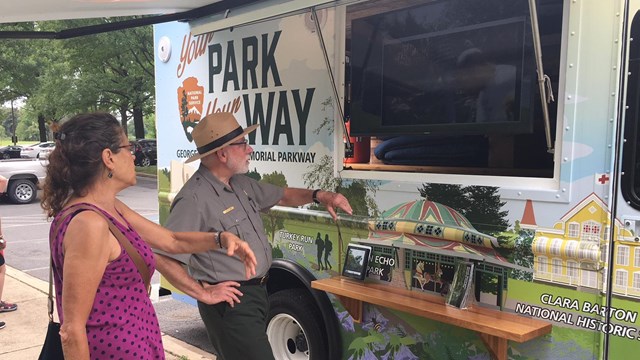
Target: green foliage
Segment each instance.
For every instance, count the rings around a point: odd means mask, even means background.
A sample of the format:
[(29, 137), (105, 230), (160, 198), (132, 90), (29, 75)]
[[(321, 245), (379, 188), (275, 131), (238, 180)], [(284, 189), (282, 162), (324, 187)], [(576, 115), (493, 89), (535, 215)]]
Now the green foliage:
[(279, 259), (284, 258), (284, 255), (282, 250), (277, 246), (273, 247), (272, 248), (272, 258), (275, 259)]
[[(37, 120), (37, 117), (25, 116), (24, 117), (20, 116), (18, 118), (16, 130), (16, 135), (20, 141), (29, 141), (29, 143), (36, 143), (40, 141), (39, 134), (39, 128)], [(25, 108), (24, 113), (28, 112)]]
[[(534, 261), (534, 256), (532, 248), (532, 244), (535, 233), (533, 230), (522, 230), (518, 232), (518, 236), (515, 240), (515, 245), (514, 250), (510, 253), (508, 257), (514, 264), (533, 269)], [(522, 280), (531, 281), (533, 280), (533, 273), (525, 271), (515, 270), (511, 272), (511, 277)]]
[(245, 175), (257, 181), (259, 181), (261, 180), (261, 176), (255, 167), (253, 171), (250, 171)]
[[(28, 142), (29, 145), (39, 141), (39, 131), (37, 121), (37, 117), (31, 118), (30, 119), (28, 111), (24, 108), (19, 108), (17, 103), (15, 104), (13, 113), (15, 117), (16, 130), (15, 133), (17, 136), (19, 142), (24, 141)], [(0, 139), (7, 139), (10, 141), (13, 134), (13, 126), (14, 122), (11, 113), (11, 107), (0, 107), (0, 123), (2, 127), (0, 129)]]
[(285, 187), (287, 186), (287, 182), (285, 177), (283, 173), (275, 171), (275, 172), (268, 174), (263, 175), (261, 180), (262, 182), (272, 184), (281, 187)]
[[(0, 54), (0, 102), (21, 98), (25, 101), (16, 132), (19, 138), (37, 140), (51, 139), (48, 129), (52, 122), (61, 121), (79, 112), (94, 111), (104, 111), (118, 114), (125, 122), (133, 118), (135, 138), (155, 137), (154, 117), (145, 118), (144, 114), (154, 113), (154, 81), (153, 38), (151, 26), (141, 27), (65, 40), (2, 40), (3, 50)], [(7, 31), (57, 31), (70, 28), (111, 23), (123, 18), (103, 18), (76, 20), (37, 22), (0, 25), (0, 29)]]
[(155, 165), (151, 165), (153, 166), (143, 167), (135, 166), (136, 172), (136, 173), (140, 173), (150, 175), (156, 176), (157, 174), (157, 166)]
[[(275, 211), (270, 211), (262, 215), (263, 221), (265, 228), (266, 233), (271, 235), (271, 241), (273, 244), (275, 233), (275, 231), (284, 227), (284, 219), (277, 214)], [(263, 175), (260, 181), (271, 184), (281, 187), (287, 187), (287, 182), (285, 177), (283, 173), (277, 171), (272, 173)]]
[(346, 187), (338, 189), (338, 193), (339, 192), (348, 198), (353, 210), (353, 214), (367, 216), (369, 211), (369, 206), (367, 202), (367, 190), (364, 185), (362, 181), (355, 181), (350, 184)]
[[(310, 188), (318, 188), (327, 190), (340, 192), (348, 199), (352, 206), (354, 215), (369, 216), (378, 216), (379, 210), (375, 198), (375, 194), (379, 186), (379, 181), (355, 179), (357, 180), (346, 180), (333, 175), (334, 158), (324, 155), (317, 163), (309, 165), (309, 171), (303, 175), (304, 183)], [(316, 206), (312, 208), (321, 208)]]
[(0, 108), (0, 121), (2, 125), (3, 129), (0, 132), (1, 137), (11, 137), (12, 133), (13, 119), (11, 115), (11, 108), (1, 107)]
[[(0, 103), (23, 97), (28, 97), (36, 91), (42, 74), (42, 70), (48, 59), (44, 56), (46, 45), (45, 41), (41, 40), (32, 40), (28, 41), (18, 40), (2, 40), (2, 51), (0, 51)], [(2, 24), (0, 28), (6, 31), (32, 31), (37, 30), (37, 23), (15, 23), (13, 24)]]
[(312, 131), (318, 135), (324, 129), (326, 129), (329, 135), (333, 134), (334, 126), (333, 127), (334, 121), (333, 113), (334, 111), (333, 103), (333, 99), (334, 98), (330, 97), (326, 99), (321, 103), (323, 113), (328, 114), (324, 117), (317, 128)]
[[(144, 116), (143, 123), (144, 124), (143, 131), (144, 137), (139, 139), (156, 139), (156, 132), (155, 113), (151, 113)], [(129, 121), (127, 124), (127, 133), (130, 139), (136, 139), (135, 135), (136, 133), (135, 125), (133, 121)]]
[(481, 186), (466, 186), (443, 184), (435, 184), (429, 183), (422, 186), (419, 190), (421, 196), (431, 201), (437, 202), (455, 209), (468, 219), (478, 231), (488, 234), (497, 235), (505, 231), (509, 225), (507, 219), (508, 211), (501, 210), (505, 203), (500, 199), (497, 187)]
[(150, 138), (154, 139), (157, 138), (156, 131), (156, 117), (154, 112), (152, 112), (144, 116), (144, 128), (145, 138)]

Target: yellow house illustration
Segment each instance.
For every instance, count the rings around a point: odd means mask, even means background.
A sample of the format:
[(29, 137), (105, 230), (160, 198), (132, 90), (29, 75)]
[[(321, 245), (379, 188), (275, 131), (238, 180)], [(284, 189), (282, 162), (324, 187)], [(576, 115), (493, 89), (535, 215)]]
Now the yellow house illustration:
[[(576, 205), (556, 222), (552, 228), (537, 227), (532, 247), (534, 258), (534, 279), (581, 288), (591, 288), (606, 291), (606, 276), (609, 266), (609, 242), (611, 227), (611, 215), (605, 203), (596, 194), (592, 193)], [(614, 260), (612, 267), (614, 275), (613, 293), (617, 295), (640, 298), (640, 245), (631, 231), (623, 227), (621, 222), (616, 218), (613, 228)]]

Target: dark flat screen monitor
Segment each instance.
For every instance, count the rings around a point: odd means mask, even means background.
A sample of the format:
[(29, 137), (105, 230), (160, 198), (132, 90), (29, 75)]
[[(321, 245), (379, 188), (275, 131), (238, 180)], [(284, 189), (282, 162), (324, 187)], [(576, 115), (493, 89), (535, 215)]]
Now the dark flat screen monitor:
[[(427, 5), (410, 10), (406, 9), (353, 20), (349, 61), (352, 87), (350, 117), (351, 136), (383, 136), (407, 134), (452, 134), (527, 133), (532, 132), (533, 101), (535, 92), (536, 74), (529, 38), (530, 34), (528, 17), (518, 16), (467, 25), (451, 26), (441, 29), (429, 29), (429, 17), (418, 15), (431, 8)], [(426, 24), (418, 25), (419, 20), (413, 20), (413, 26), (407, 26), (411, 18), (422, 19)], [(438, 1), (431, 10), (443, 9), (443, 3)], [(429, 16), (437, 18), (437, 11), (431, 11)]]

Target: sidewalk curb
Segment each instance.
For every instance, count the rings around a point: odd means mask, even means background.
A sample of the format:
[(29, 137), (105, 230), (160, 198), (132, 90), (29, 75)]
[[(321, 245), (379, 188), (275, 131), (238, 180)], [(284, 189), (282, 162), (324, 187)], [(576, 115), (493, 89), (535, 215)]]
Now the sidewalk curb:
[[(196, 360), (213, 360), (217, 359), (214, 355), (162, 332), (162, 339), (167, 360), (177, 360), (181, 359)], [(6, 271), (7, 277), (19, 283), (32, 288), (36, 290), (42, 294), (42, 298), (46, 298), (48, 293), (48, 282), (39, 279), (26, 273), (6, 265)], [(15, 355), (24, 349), (13, 349)], [(34, 350), (39, 352), (41, 344)], [(26, 310), (21, 303), (22, 312)], [(20, 316), (20, 310), (14, 314)], [(46, 320), (42, 328), (46, 329)], [(43, 308), (43, 315), (46, 311), (46, 308)], [(0, 358), (3, 358), (1, 351)], [(39, 294), (36, 298), (41, 298)], [(44, 340), (44, 336), (40, 337)]]
[(19, 270), (6, 265), (6, 275), (37, 290), (38, 290), (46, 295), (48, 294), (48, 282), (39, 279), (30, 275)]

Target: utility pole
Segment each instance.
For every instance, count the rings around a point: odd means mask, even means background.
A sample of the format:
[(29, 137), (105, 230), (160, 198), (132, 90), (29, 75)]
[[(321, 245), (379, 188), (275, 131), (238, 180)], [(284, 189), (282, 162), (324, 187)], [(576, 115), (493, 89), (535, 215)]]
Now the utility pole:
[(11, 106), (12, 126), (12, 140), (14, 147), (17, 143), (16, 130), (16, 120), (14, 112), (14, 101), (12, 98), (11, 102)]

